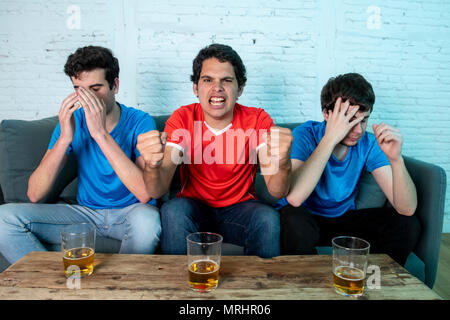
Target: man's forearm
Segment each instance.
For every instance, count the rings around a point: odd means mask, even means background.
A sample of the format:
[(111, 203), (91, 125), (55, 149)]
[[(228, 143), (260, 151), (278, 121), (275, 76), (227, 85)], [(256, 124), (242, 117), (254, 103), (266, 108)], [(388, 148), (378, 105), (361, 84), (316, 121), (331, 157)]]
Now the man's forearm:
[(30, 176), (28, 183), (27, 195), (31, 202), (37, 202), (46, 196), (51, 189), (57, 176), (67, 160), (66, 150), (71, 143), (60, 138), (57, 141), (52, 148), (47, 151), (36, 170)]
[(411, 215), (415, 212), (417, 205), (417, 194), (415, 186), (405, 166), (403, 157), (401, 157), (395, 161), (390, 161), (392, 170), (393, 180), (393, 205), (397, 211), (401, 214), (406, 215)]
[(280, 168), (276, 174), (269, 176), (267, 184), (267, 188), (270, 194), (275, 198), (279, 199), (286, 196), (289, 192), (291, 181), (291, 167), (287, 168)]
[(291, 189), (287, 197), (287, 201), (292, 205), (298, 207), (306, 200), (313, 191), (317, 184), (330, 157), (333, 151), (335, 145), (331, 142), (323, 138), (318, 145), (307, 161), (303, 163), (300, 167), (293, 171)]
[(170, 182), (171, 181), (163, 171), (164, 170), (162, 167), (156, 168), (152, 168), (146, 165), (146, 166), (143, 172), (144, 180), (147, 191), (150, 194), (155, 198), (159, 198), (165, 194), (168, 191)]

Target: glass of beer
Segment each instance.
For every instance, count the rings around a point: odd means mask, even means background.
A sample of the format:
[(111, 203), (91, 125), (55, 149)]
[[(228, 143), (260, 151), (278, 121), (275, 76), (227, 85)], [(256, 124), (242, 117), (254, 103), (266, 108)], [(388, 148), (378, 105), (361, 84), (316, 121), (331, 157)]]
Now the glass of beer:
[(63, 256), (64, 274), (68, 277), (72, 277), (79, 278), (87, 276), (93, 273), (94, 266), (95, 228), (89, 223), (81, 223), (77, 224), (72, 224), (61, 228), (61, 245)]
[(223, 237), (219, 234), (207, 232), (196, 232), (187, 236), (187, 246), (188, 268), (189, 285), (194, 291), (201, 292), (208, 292), (218, 287), (221, 253), (221, 248)]
[(364, 291), (368, 259), (370, 244), (364, 240), (356, 237), (344, 236), (332, 238), (333, 262), (333, 283), (336, 292), (345, 296), (352, 297), (357, 297), (362, 295)]

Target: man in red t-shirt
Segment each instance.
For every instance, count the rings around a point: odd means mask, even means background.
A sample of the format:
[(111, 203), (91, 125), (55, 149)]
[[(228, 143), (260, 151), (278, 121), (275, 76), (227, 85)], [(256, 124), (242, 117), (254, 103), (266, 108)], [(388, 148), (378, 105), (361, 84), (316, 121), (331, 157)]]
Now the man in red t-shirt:
[(224, 241), (242, 246), (246, 254), (267, 257), (277, 256), (280, 252), (279, 236), (280, 225), (278, 212), (256, 198), (254, 183), (258, 163), (270, 194), (278, 199), (285, 196), (289, 189), (289, 178), (291, 170), (290, 157), (292, 135), (289, 129), (275, 127), (272, 119), (263, 109), (243, 106), (235, 102), (242, 93), (246, 81), (245, 68), (238, 54), (230, 46), (214, 44), (201, 50), (193, 62), (193, 90), (200, 102), (180, 107), (167, 120), (164, 132), (150, 131), (139, 136), (137, 147), (145, 161), (144, 179), (147, 190), (154, 198), (158, 198), (167, 192), (178, 164), (181, 164), (181, 189), (176, 198), (165, 203), (161, 209), (162, 226), (161, 245), (163, 253), (176, 254), (186, 254), (186, 236), (190, 233), (200, 231), (216, 231), (224, 237)]

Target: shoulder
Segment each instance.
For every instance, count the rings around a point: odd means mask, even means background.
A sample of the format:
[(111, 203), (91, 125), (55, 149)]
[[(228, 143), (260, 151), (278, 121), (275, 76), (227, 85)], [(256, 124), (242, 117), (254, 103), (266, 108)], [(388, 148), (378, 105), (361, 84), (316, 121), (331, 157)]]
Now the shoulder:
[(270, 119), (270, 115), (262, 108), (254, 107), (250, 107), (246, 106), (236, 103), (235, 106), (235, 110), (237, 115), (239, 115), (243, 117), (269, 117)]
[(131, 107), (129, 107), (119, 103), (119, 104), (121, 108), (122, 115), (120, 116), (125, 118), (126, 122), (129, 126), (135, 126), (144, 125), (142, 124), (148, 125), (152, 127), (156, 127), (156, 124), (152, 116), (150, 116), (147, 112)]
[(201, 107), (199, 103), (193, 103), (191, 104), (182, 106), (175, 110), (173, 113), (186, 114), (193, 114), (198, 111), (201, 110)]
[(321, 122), (309, 120), (303, 123), (298, 126), (293, 130), (293, 134), (311, 134), (315, 136), (324, 129), (325, 125), (326, 126), (325, 122)]
[(173, 119), (186, 119), (193, 120), (194, 118), (195, 113), (198, 112), (198, 108), (197, 103), (193, 103), (188, 105), (182, 106), (173, 111), (168, 120)]
[(194, 103), (193, 104), (182, 106), (178, 108), (174, 111), (172, 113), (169, 117), (166, 122), (164, 131), (169, 132), (178, 129), (187, 129), (192, 128), (195, 120), (197, 119), (201, 119), (201, 108), (200, 104)]
[(293, 139), (294, 139), (293, 144), (293, 149), (301, 146), (311, 148), (315, 148), (319, 143), (323, 136), (325, 132), (326, 124), (325, 122), (311, 121), (307, 121), (297, 127), (292, 131)]
[(271, 117), (264, 109), (255, 107), (249, 107), (241, 105), (236, 102), (235, 109), (235, 115), (241, 123), (247, 123), (251, 127), (255, 127), (266, 128), (270, 127), (274, 125), (273, 119)]
[(131, 107), (129, 107), (125, 105), (119, 103), (119, 104), (121, 108), (122, 115), (124, 115), (129, 118), (138, 118), (151, 117), (149, 114), (141, 110)]

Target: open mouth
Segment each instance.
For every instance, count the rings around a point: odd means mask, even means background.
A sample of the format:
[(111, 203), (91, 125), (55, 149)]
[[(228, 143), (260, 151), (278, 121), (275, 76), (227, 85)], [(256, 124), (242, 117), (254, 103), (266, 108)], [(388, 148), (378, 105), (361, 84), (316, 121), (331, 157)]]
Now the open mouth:
[(215, 106), (220, 107), (224, 105), (226, 99), (224, 97), (220, 97), (214, 96), (209, 99), (209, 103), (213, 106)]

